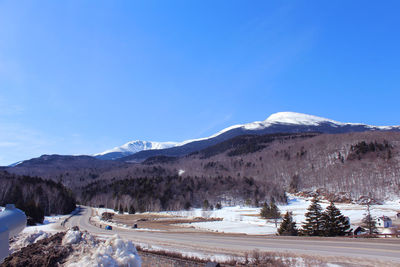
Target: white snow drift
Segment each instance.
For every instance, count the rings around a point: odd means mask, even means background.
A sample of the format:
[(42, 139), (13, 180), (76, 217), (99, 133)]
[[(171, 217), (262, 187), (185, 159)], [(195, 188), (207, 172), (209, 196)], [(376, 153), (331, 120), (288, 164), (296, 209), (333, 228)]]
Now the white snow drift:
[(69, 230), (66, 234), (63, 240), (63, 244), (69, 244), (73, 246), (75, 252), (67, 261), (63, 266), (72, 267), (91, 266), (95, 267), (99, 266), (120, 267), (141, 267), (141, 259), (135, 247), (131, 241), (123, 241), (117, 234), (105, 241), (100, 241), (94, 238), (92, 235), (78, 231)]

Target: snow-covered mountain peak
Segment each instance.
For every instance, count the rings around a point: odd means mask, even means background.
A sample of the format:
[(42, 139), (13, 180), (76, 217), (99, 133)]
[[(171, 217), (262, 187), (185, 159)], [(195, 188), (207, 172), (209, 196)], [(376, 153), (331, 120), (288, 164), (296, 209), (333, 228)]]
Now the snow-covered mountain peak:
[(293, 112), (279, 112), (271, 115), (263, 122), (268, 123), (281, 123), (288, 124), (309, 125), (318, 125), (325, 122), (341, 125), (342, 123), (332, 120), (316, 116), (305, 114)]
[(117, 152), (131, 154), (136, 153), (143, 150), (162, 149), (173, 147), (177, 145), (177, 143), (175, 142), (159, 142), (149, 141), (136, 140), (125, 143), (121, 146), (117, 147), (113, 147), (115, 148), (93, 155), (96, 156), (101, 156), (110, 153)]
[[(400, 131), (400, 126), (375, 126), (358, 123), (344, 123), (321, 117), (301, 113), (291, 112), (280, 112), (270, 115), (265, 121), (259, 121), (243, 124), (239, 124), (228, 127), (208, 137), (188, 140), (180, 142), (161, 142), (143, 141), (139, 140), (131, 141), (123, 145), (94, 155), (103, 159), (114, 159), (124, 157), (145, 150), (152, 150), (169, 148), (182, 146), (194, 142), (210, 140), (217, 137), (221, 140), (225, 140), (234, 136), (241, 134), (261, 134), (281, 132), (315, 131), (325, 133), (337, 133), (379, 130), (388, 131), (392, 130), (396, 131)], [(192, 147), (204, 148), (207, 146), (201, 144), (192, 145)]]

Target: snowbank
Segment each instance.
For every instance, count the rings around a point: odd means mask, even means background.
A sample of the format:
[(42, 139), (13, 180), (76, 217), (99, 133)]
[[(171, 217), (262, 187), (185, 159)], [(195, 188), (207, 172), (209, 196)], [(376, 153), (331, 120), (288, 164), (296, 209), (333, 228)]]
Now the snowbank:
[(95, 239), (89, 234), (78, 231), (69, 230), (66, 234), (63, 240), (63, 244), (69, 244), (73, 246), (75, 253), (68, 259), (64, 266), (74, 267), (89, 266), (106, 266), (115, 267), (119, 266), (134, 267), (141, 267), (141, 260), (134, 245), (131, 241), (123, 241), (117, 234), (105, 241), (99, 241)]
[(10, 252), (13, 253), (21, 249), (22, 248), (35, 243), (41, 240), (50, 236), (51, 236), (51, 234), (40, 230), (41, 231), (37, 231), (30, 233), (23, 233), (19, 235), (14, 239), (16, 241), (10, 243)]

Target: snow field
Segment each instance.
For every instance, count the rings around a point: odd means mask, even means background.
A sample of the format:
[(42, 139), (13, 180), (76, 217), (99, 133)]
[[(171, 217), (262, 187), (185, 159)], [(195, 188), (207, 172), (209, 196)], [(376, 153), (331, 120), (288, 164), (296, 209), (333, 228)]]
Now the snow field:
[[(190, 227), (218, 232), (231, 233), (241, 233), (253, 235), (262, 234), (276, 234), (277, 230), (273, 221), (268, 221), (259, 217), (260, 208), (256, 208), (239, 206), (233, 207), (224, 207), (220, 210), (206, 211), (200, 209), (196, 209), (188, 211), (169, 211), (160, 213), (192, 218), (197, 217), (224, 218), (222, 221), (204, 222), (185, 224), (181, 226)], [(277, 205), (283, 215), (287, 211), (293, 212), (293, 218), (296, 222), (298, 227), (305, 221), (305, 214), (311, 202), (311, 198), (305, 198), (289, 195), (288, 205)], [(336, 207), (341, 210), (343, 215), (349, 217), (352, 225), (359, 225), (366, 212), (366, 206), (357, 204), (344, 204), (336, 203)], [(376, 217), (384, 215), (390, 217), (393, 221), (398, 211), (400, 213), (400, 202), (397, 200), (384, 203), (383, 205), (371, 205), (370, 209), (373, 216)], [(320, 203), (324, 210), (330, 202), (322, 200)]]

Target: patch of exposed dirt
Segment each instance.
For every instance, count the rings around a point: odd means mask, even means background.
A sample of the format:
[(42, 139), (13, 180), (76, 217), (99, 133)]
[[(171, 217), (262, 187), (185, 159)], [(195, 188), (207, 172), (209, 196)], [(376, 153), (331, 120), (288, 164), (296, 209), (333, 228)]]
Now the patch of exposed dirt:
[(19, 251), (7, 257), (4, 261), (0, 266), (3, 267), (21, 267), (40, 266), (45, 267), (58, 266), (59, 263), (63, 263), (72, 252), (72, 247), (68, 245), (69, 246), (62, 246), (62, 240), (66, 232), (61, 232), (49, 237), (23, 248)]
[(139, 229), (141, 228), (161, 230), (176, 230), (178, 231), (184, 229), (188, 229), (185, 227), (179, 226), (179, 224), (186, 224), (202, 222), (219, 221), (223, 218), (209, 218), (201, 217), (191, 218), (168, 215), (164, 215), (151, 213), (146, 213), (142, 214), (124, 215), (118, 214), (114, 215), (113, 221), (117, 223), (121, 223), (129, 226), (133, 226), (136, 224)]

